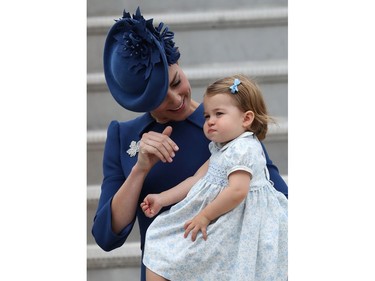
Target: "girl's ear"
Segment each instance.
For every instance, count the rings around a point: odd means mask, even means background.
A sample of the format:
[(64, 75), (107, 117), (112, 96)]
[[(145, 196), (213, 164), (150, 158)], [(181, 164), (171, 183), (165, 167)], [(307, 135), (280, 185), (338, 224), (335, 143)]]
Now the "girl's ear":
[(248, 128), (252, 123), (255, 117), (254, 112), (252, 111), (247, 111), (244, 113), (243, 120), (243, 127)]

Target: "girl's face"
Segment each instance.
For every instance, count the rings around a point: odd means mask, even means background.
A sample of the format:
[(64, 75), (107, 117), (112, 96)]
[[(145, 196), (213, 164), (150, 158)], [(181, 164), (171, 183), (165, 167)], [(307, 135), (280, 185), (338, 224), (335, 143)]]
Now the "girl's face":
[(234, 139), (246, 131), (246, 127), (248, 124), (246, 115), (251, 111), (244, 113), (236, 106), (234, 101), (230, 95), (226, 94), (217, 94), (213, 96), (204, 96), (204, 113), (205, 121), (203, 129), (207, 138), (212, 141), (224, 144)]
[(186, 119), (196, 109), (197, 105), (196, 103), (192, 103), (191, 98), (191, 87), (189, 82), (187, 78), (182, 70), (178, 64), (174, 64), (169, 67), (169, 86), (167, 94), (164, 101), (155, 110), (151, 111), (151, 115), (160, 123), (165, 123), (169, 121), (181, 121)]

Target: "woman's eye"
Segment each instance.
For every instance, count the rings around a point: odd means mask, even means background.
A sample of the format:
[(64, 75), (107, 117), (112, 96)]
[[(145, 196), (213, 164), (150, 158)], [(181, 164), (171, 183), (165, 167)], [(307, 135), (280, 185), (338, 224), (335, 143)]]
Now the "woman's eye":
[(175, 82), (172, 84), (172, 87), (177, 87), (181, 82), (181, 80), (179, 80)]

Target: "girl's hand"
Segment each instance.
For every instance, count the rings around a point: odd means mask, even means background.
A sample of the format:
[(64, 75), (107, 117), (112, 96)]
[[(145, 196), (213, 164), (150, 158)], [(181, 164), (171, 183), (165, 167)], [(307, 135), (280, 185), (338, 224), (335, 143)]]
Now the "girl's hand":
[(146, 196), (140, 206), (146, 217), (152, 218), (153, 217), (158, 214), (161, 209), (163, 206), (161, 202), (161, 196), (158, 194), (150, 194)]
[(184, 225), (185, 232), (184, 235), (184, 239), (185, 237), (186, 239), (191, 231), (191, 238), (193, 242), (196, 240), (196, 237), (199, 231), (201, 231), (203, 236), (203, 240), (207, 240), (207, 227), (211, 221), (201, 212), (191, 220), (187, 221)]
[(172, 132), (172, 126), (167, 126), (162, 133), (159, 133), (151, 131), (143, 134), (140, 143), (137, 164), (139, 168), (148, 171), (160, 160), (165, 163), (174, 161), (171, 159), (175, 156), (175, 152), (179, 149), (175, 142), (169, 137)]

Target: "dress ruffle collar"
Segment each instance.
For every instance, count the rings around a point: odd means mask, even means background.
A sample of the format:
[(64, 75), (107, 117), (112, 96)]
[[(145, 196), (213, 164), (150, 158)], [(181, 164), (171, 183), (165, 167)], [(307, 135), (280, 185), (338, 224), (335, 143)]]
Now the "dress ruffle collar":
[(246, 131), (234, 139), (230, 141), (223, 145), (222, 143), (212, 142), (211, 142), (214, 147), (218, 150), (223, 151), (227, 149), (230, 145), (232, 143), (238, 139), (243, 138), (244, 138), (255, 135), (253, 133), (253, 132)]

